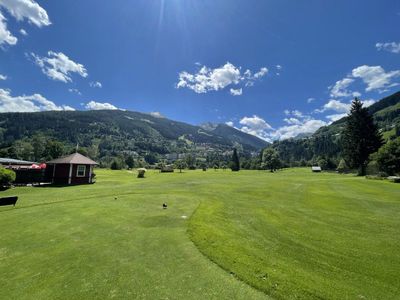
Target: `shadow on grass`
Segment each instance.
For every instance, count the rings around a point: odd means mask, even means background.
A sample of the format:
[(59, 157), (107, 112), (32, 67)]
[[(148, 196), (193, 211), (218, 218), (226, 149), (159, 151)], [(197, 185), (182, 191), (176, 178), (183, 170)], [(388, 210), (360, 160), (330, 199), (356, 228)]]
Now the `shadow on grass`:
[(38, 188), (64, 188), (80, 186), (85, 186), (94, 184), (95, 183), (77, 184), (52, 184), (48, 183), (50, 184), (36, 184), (31, 186), (31, 187)]

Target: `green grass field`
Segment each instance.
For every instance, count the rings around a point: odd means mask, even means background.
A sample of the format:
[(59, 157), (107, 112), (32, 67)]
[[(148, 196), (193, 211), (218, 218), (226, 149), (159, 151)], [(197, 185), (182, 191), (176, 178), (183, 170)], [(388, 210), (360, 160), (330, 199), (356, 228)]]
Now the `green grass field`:
[[(136, 174), (125, 171), (97, 170), (97, 184), (91, 185), (59, 188), (25, 187), (1, 192), (0, 196), (17, 195), (21, 198), (16, 207), (0, 207), (0, 299), (287, 299), (398, 299), (400, 294), (400, 185), (387, 182), (334, 174), (313, 174), (307, 169), (291, 169), (272, 174), (262, 171), (187, 171), (183, 173), (163, 174), (149, 171), (146, 179), (136, 179)], [(161, 209), (162, 202), (168, 202), (168, 210)]]

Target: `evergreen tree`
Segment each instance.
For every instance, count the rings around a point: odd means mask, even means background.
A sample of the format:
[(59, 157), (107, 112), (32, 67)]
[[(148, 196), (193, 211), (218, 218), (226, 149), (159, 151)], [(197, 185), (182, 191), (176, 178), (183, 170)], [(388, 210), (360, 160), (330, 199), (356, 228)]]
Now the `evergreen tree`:
[(236, 148), (234, 148), (233, 151), (232, 159), (231, 164), (231, 170), (234, 171), (239, 171), (240, 169), (240, 163), (238, 155)]
[(368, 111), (356, 97), (352, 103), (350, 112), (347, 118), (342, 139), (342, 154), (344, 159), (349, 167), (358, 169), (358, 175), (361, 176), (365, 175), (369, 157), (373, 153), (377, 151), (383, 143), (381, 134), (379, 132), (377, 127), (374, 123), (373, 118)]

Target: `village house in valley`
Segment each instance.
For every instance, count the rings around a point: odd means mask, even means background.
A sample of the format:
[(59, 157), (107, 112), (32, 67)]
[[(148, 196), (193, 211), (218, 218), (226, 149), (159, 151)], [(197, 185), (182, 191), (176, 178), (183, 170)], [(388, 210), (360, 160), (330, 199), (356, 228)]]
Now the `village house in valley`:
[(94, 182), (93, 167), (98, 164), (94, 161), (84, 156), (79, 153), (75, 153), (68, 156), (52, 160), (46, 163), (47, 164), (46, 173), (46, 178), (50, 179), (53, 184), (89, 184)]

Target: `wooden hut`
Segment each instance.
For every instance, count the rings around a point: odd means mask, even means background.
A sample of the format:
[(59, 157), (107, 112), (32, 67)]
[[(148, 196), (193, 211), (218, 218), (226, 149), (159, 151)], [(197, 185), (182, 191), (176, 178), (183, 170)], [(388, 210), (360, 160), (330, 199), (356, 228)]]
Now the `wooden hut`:
[(93, 167), (98, 164), (94, 161), (78, 153), (75, 153), (68, 156), (52, 160), (46, 163), (47, 164), (46, 173), (46, 177), (54, 184), (66, 184), (70, 185), (83, 184), (87, 184), (94, 183), (93, 178)]

